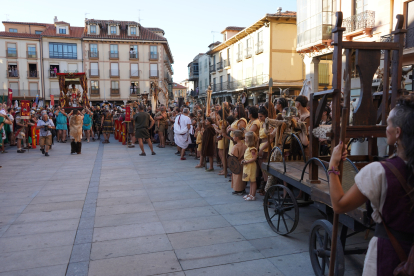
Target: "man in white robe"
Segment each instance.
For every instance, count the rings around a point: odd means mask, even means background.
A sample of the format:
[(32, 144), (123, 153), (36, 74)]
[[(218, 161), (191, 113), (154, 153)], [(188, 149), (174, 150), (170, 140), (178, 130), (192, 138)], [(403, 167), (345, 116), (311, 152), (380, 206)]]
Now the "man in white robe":
[(184, 158), (185, 151), (188, 146), (191, 142), (189, 131), (191, 127), (191, 121), (189, 117), (189, 110), (188, 108), (184, 108), (183, 113), (176, 116), (174, 126), (174, 140), (178, 148), (178, 151), (181, 155), (181, 160), (186, 160), (185, 156)]

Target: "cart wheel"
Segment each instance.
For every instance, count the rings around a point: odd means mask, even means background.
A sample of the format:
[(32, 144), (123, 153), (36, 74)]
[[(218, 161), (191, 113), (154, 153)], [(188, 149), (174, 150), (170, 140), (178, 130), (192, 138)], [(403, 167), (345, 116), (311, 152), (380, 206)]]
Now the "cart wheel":
[[(310, 259), (315, 275), (319, 276), (328, 275), (329, 269), (331, 246), (332, 231), (333, 227), (329, 221), (325, 220), (318, 220), (313, 223), (311, 233), (310, 235), (309, 248)], [(337, 248), (335, 269), (334, 276), (344, 276), (344, 252), (341, 243), (338, 236), (337, 244)]]
[(268, 223), (272, 230), (281, 235), (286, 235), (294, 231), (297, 226), (299, 219), (299, 210), (297, 202), (294, 195), (290, 189), (283, 185), (275, 185), (270, 188), (267, 192), (264, 199), (264, 212)]

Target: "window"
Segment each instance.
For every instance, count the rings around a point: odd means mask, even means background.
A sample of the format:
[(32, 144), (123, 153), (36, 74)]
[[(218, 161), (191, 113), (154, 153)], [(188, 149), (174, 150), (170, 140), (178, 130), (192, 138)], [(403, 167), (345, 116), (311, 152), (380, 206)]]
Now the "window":
[(118, 45), (110, 45), (110, 58), (116, 58), (120, 57), (118, 55)]
[(115, 26), (111, 26), (110, 29), (110, 34), (116, 35), (117, 33), (117, 27)]
[(98, 55), (98, 48), (97, 44), (91, 44), (89, 45), (90, 49), (89, 56), (91, 58), (96, 58), (100, 57)]
[(213, 90), (215, 93), (216, 89), (216, 78), (213, 78)]
[(136, 27), (131, 27), (130, 31), (131, 35), (136, 35)]
[(111, 81), (111, 94), (119, 94), (119, 82), (117, 81)]
[(38, 87), (38, 83), (29, 83), (29, 90), (30, 96), (34, 96), (38, 95), (39, 92)]
[(119, 70), (118, 63), (111, 63), (111, 70), (110, 68), (111, 72), (110, 72), (111, 74), (109, 75), (114, 76), (119, 76)]
[(139, 82), (131, 82), (130, 87), (130, 93), (131, 95), (135, 95), (140, 94), (139, 86)]
[(9, 32), (17, 33), (17, 29), (13, 28), (9, 28)]
[(158, 58), (157, 51), (157, 46), (150, 46), (150, 59), (156, 59)]
[(250, 56), (252, 55), (251, 50), (252, 40), (249, 38), (247, 39), (246, 40), (246, 58), (252, 57)]
[(96, 34), (96, 25), (90, 25), (90, 33), (92, 34)]
[(66, 34), (66, 28), (59, 28), (59, 34)]
[(134, 45), (130, 46), (130, 58), (133, 59), (137, 59), (138, 57), (138, 47), (137, 45)]
[(158, 64), (150, 64), (150, 77), (158, 77)]
[(97, 81), (91, 81), (91, 94), (99, 94), (99, 82)]
[(14, 43), (8, 43), (7, 46), (7, 56), (10, 57), (17, 57), (17, 53), (16, 44)]
[(54, 78), (58, 76), (56, 74), (60, 72), (59, 69), (59, 65), (50, 65), (49, 72), (49, 76), (50, 78)]
[(27, 56), (29, 58), (36, 58), (36, 46), (34, 45), (28, 45), (28, 49)]
[(9, 63), (8, 66), (8, 77), (18, 77), (19, 75), (18, 69), (17, 67), (17, 63)]
[(139, 64), (131, 64), (130, 72), (130, 76), (133, 77), (137, 77), (139, 76), (138, 65)]
[(93, 76), (98, 76), (99, 74), (98, 63), (90, 63), (90, 75)]
[(35, 31), (35, 34), (39, 34), (38, 35), (42, 34), (42, 31)]
[(256, 54), (258, 54), (262, 52), (263, 52), (263, 31), (261, 31), (257, 33), (257, 39), (256, 50)]
[(28, 77), (31, 78), (36, 78), (38, 77), (37, 64), (28, 64), (28, 69), (29, 69), (28, 73)]
[(67, 43), (58, 43), (50, 42), (49, 45), (49, 58), (70, 59), (77, 59), (77, 44)]

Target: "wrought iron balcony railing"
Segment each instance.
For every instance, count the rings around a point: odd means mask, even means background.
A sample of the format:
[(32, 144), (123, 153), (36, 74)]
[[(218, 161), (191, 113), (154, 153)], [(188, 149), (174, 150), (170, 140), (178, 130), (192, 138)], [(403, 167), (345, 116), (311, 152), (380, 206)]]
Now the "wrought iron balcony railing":
[(217, 70), (222, 70), (223, 68), (223, 61), (219, 61), (218, 63), (217, 61)]
[(223, 64), (224, 68), (231, 66), (230, 65), (230, 59), (227, 59), (223, 61)]
[(92, 78), (98, 77), (100, 76), (99, 73), (99, 69), (89, 69), (89, 77)]
[(149, 77), (152, 78), (157, 78), (159, 77), (158, 70), (149, 70)]
[(210, 72), (215, 72), (216, 70), (216, 64), (212, 64), (211, 66), (210, 64)]
[(130, 78), (139, 78), (139, 70), (130, 70)]
[(57, 73), (61, 73), (60, 72), (59, 70), (56, 70), (56, 72), (52, 69), (47, 71), (49, 71), (49, 78), (56, 78), (57, 77)]
[(130, 61), (132, 59), (138, 59), (138, 53), (131, 53), (130, 51), (129, 56)]
[(119, 69), (110, 69), (109, 72), (110, 70), (109, 74), (110, 72), (110, 77), (119, 77), (120, 75)]
[(91, 59), (98, 59), (99, 57), (99, 51), (88, 51), (88, 58)]
[(346, 28), (346, 29), (343, 34), (347, 34), (356, 31), (369, 28), (373, 29), (375, 22), (375, 12), (373, 11), (367, 10), (363, 12), (344, 19), (343, 22), (342, 26)]
[(7, 57), (17, 58), (17, 50), (15, 49), (7, 49)]
[(241, 53), (237, 53), (237, 57), (236, 61), (239, 62), (243, 60), (242, 53), (240, 52)]
[(255, 53), (256, 55), (262, 53), (264, 51), (263, 42), (264, 41), (260, 41), (256, 44), (256, 48)]
[(39, 78), (39, 74), (37, 70), (31, 70), (27, 71), (27, 78)]
[(119, 88), (111, 88), (110, 94), (113, 95), (117, 96), (118, 94), (119, 96)]
[(109, 51), (109, 59), (119, 59), (119, 52), (117, 51)]
[(30, 59), (37, 58), (37, 52), (35, 51), (27, 51), (27, 58)]
[(245, 58), (247, 59), (252, 57), (252, 50), (250, 47), (246, 49), (245, 52)]
[(156, 52), (149, 52), (149, 60), (158, 60), (158, 53)]
[(98, 97), (100, 96), (100, 92), (99, 88), (93, 87), (90, 88), (90, 93), (91, 97)]
[(140, 93), (140, 89), (139, 87), (131, 86), (130, 89), (130, 95), (139, 95)]
[(17, 69), (10, 69), (5, 73), (7, 74), (7, 78), (19, 78), (19, 70)]

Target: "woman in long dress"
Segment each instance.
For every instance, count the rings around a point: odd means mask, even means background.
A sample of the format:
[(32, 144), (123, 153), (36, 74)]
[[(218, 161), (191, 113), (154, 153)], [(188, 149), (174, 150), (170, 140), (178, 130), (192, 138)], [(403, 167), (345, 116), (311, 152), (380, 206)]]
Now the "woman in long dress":
[(364, 167), (355, 177), (355, 183), (345, 194), (338, 178), (338, 167), (341, 159), (345, 159), (347, 155), (345, 145), (342, 141), (334, 148), (329, 165), (329, 185), (332, 204), (334, 211), (339, 214), (347, 213), (357, 208), (369, 200), (373, 210), (371, 217), (376, 224), (375, 236), (370, 241), (364, 264), (363, 276), (385, 276), (394, 275), (393, 271), (401, 261), (396, 252), (385, 229), (385, 225), (390, 230), (407, 257), (414, 240), (414, 213), (412, 212), (414, 205), (414, 126), (414, 95), (401, 97), (387, 119), (387, 127), (386, 132), (387, 144), (396, 146), (396, 152), (392, 157), (382, 162), (373, 162)]

